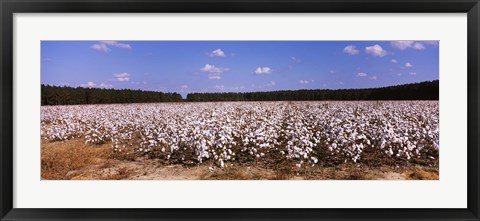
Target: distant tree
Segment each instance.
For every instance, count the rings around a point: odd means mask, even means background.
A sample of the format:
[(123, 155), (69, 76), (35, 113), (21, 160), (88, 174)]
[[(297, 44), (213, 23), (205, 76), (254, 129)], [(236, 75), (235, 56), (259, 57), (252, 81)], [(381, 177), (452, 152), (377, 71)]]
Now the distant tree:
[(76, 88), (63, 86), (63, 87), (47, 85), (41, 84), (41, 105), (63, 105), (86, 104), (99, 104), (122, 103), (139, 103), (162, 102), (177, 102), (182, 101), (181, 95), (177, 93), (169, 93), (124, 89), (120, 90), (112, 89), (86, 88), (78, 87)]
[[(277, 101), (281, 100), (285, 101), (306, 100), (439, 100), (439, 80), (379, 88), (357, 89), (347, 89), (331, 90), (327, 89), (313, 90), (296, 90), (263, 92), (227, 93), (193, 93), (187, 94), (186, 101), (190, 102), (221, 101)], [(83, 88), (79, 87), (76, 88), (63, 86), (64, 87), (45, 85), (41, 85), (41, 105), (60, 105), (83, 104), (133, 103), (168, 102), (179, 102), (183, 101), (182, 96), (177, 93), (170, 93), (124, 89), (119, 90), (115, 89)]]
[(409, 84), (379, 88), (357, 89), (347, 89), (331, 90), (327, 89), (311, 90), (298, 90), (262, 92), (228, 93), (196, 93), (188, 94), (186, 101), (192, 102), (205, 101), (269, 101), (282, 100), (286, 101), (305, 100), (439, 100), (439, 80), (431, 81)]

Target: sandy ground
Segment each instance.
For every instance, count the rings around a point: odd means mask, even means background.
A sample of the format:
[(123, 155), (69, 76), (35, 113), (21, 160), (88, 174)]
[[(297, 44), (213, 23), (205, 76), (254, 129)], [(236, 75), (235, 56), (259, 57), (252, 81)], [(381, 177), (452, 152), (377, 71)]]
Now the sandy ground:
[(80, 140), (71, 140), (73, 141), (49, 142), (42, 143), (42, 179), (51, 180), (63, 180), (67, 179), (78, 180), (307, 180), (424, 180), (439, 180), (438, 168), (430, 168), (413, 165), (405, 167), (382, 167), (372, 168), (359, 164), (340, 165), (336, 167), (326, 167), (288, 168), (288, 171), (276, 171), (257, 165), (237, 165), (227, 164), (227, 168), (220, 168), (213, 165), (203, 165), (188, 167), (181, 165), (167, 165), (159, 159), (150, 159), (144, 156), (136, 156), (126, 153), (120, 154), (114, 153), (108, 144), (102, 145), (89, 145)]

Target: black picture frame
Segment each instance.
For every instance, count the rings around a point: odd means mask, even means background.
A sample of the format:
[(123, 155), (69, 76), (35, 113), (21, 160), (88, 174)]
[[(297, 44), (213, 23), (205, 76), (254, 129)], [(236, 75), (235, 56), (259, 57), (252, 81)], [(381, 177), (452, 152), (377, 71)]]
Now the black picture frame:
[[(169, 220), (325, 220), (379, 220), (479, 220), (479, 159), (479, 95), (479, 45), (480, 5), (478, 0), (336, 0), (252, 0), (248, 1), (236, 0), (89, 0), (82, 1), (73, 0), (0, 0), (1, 17), (0, 66), (1, 97), (0, 140), (1, 144), (0, 157), (0, 216), (1, 220), (126, 220), (148, 219)], [(226, 13), (307, 13), (412, 13), (416, 12), (431, 13), (468, 13), (468, 19), (468, 150), (468, 201), (466, 209), (307, 209), (54, 209), (23, 209), (13, 208), (13, 126), (13, 78), (13, 13), (86, 13), (172, 13), (182, 12), (197, 13)]]

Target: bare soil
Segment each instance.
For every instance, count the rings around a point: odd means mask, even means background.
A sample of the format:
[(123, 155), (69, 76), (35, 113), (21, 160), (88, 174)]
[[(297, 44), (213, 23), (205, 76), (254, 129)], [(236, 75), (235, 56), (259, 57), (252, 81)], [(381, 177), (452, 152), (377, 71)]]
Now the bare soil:
[(80, 139), (74, 140), (42, 143), (41, 175), (43, 180), (439, 180), (438, 166), (434, 167), (416, 165), (388, 166), (373, 167), (362, 164), (345, 163), (337, 166), (325, 167), (319, 166), (298, 168), (291, 164), (282, 165), (268, 168), (260, 164), (243, 165), (228, 164), (223, 168), (206, 164), (188, 167), (177, 164), (170, 165), (159, 159), (152, 159), (145, 156), (140, 156), (133, 153), (117, 153), (113, 152), (110, 144), (96, 145), (86, 144)]

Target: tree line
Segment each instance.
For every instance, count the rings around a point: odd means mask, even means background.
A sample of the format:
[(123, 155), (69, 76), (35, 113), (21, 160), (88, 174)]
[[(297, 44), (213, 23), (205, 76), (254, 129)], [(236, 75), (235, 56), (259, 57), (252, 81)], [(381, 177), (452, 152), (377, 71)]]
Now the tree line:
[(41, 85), (41, 105), (62, 105), (85, 104), (133, 103), (170, 102), (186, 101), (191, 102), (222, 101), (285, 101), (308, 100), (439, 100), (439, 80), (378, 88), (358, 89), (342, 89), (332, 90), (328, 89), (306, 90), (293, 90), (262, 92), (246, 92), (236, 93), (232, 92), (218, 93), (189, 93), (184, 101), (179, 93), (171, 93), (148, 91), (125, 89), (108, 89), (59, 86)]
[(181, 95), (177, 93), (169, 93), (137, 90), (125, 89), (118, 90), (114, 89), (87, 88), (77, 87), (78, 88), (63, 86), (57, 86), (45, 85), (41, 84), (41, 105), (64, 105), (87, 104), (98, 104), (121, 103), (140, 103), (163, 102), (178, 102), (183, 100)]
[(191, 102), (208, 101), (276, 101), (280, 100), (285, 101), (308, 100), (439, 100), (439, 80), (434, 81), (430, 81), (378, 88), (358, 89), (340, 89), (334, 90), (326, 89), (304, 90), (290, 90), (282, 91), (234, 93), (230, 92), (224, 93), (192, 93), (188, 94), (186, 100)]

